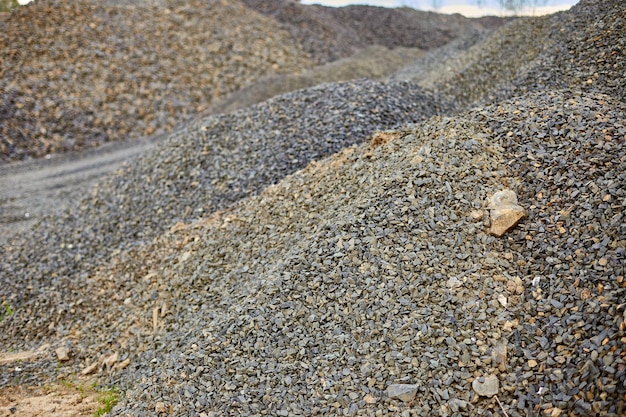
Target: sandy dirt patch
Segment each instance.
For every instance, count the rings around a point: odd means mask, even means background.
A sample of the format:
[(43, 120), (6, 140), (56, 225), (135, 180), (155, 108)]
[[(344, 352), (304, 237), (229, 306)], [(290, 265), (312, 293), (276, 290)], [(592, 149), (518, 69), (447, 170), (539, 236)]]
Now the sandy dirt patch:
[(61, 385), (41, 388), (37, 387), (9, 387), (0, 389), (0, 417), (32, 417), (39, 416), (54, 417), (87, 416), (91, 417), (102, 405), (99, 401), (101, 394), (90, 389), (81, 389), (68, 383), (67, 387)]

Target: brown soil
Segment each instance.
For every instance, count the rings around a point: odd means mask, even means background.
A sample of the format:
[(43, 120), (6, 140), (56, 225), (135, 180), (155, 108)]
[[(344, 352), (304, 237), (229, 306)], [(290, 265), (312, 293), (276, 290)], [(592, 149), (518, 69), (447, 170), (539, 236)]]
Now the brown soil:
[(43, 388), (37, 387), (27, 387), (19, 386), (0, 389), (0, 417), (26, 417), (45, 416), (49, 417), (92, 416), (102, 405), (98, 400), (99, 394), (94, 391), (86, 391), (72, 385), (64, 386), (58, 385)]
[[(94, 381), (87, 379), (78, 381), (66, 382), (38, 387), (21, 385), (0, 388), (0, 417), (20, 417), (51, 416), (57, 417), (74, 416), (92, 416), (103, 404), (98, 400), (103, 396), (90, 385)], [(32, 351), (8, 352), (0, 352), (0, 365), (11, 364), (18, 368), (25, 361), (35, 360), (48, 354), (50, 345), (44, 344), (39, 349)]]

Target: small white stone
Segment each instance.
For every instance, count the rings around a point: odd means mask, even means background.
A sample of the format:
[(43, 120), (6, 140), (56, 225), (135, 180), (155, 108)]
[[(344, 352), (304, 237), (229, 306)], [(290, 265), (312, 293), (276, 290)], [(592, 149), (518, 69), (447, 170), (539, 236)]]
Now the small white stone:
[(118, 358), (118, 353), (116, 352), (111, 355), (104, 360), (104, 364), (108, 367), (106, 368), (110, 368), (117, 362)]
[(82, 375), (87, 375), (92, 373), (96, 371), (98, 367), (98, 363), (96, 362), (95, 362), (84, 368), (81, 372)]
[(472, 383), (472, 387), (476, 393), (480, 395), (480, 396), (491, 397), (495, 395), (499, 392), (499, 381), (497, 377), (493, 375), (490, 375), (484, 378), (476, 378)]
[(499, 294), (497, 298), (499, 303), (504, 307), (507, 307), (508, 303), (507, 297), (501, 294)]
[(67, 361), (70, 359), (69, 354), (69, 349), (66, 347), (63, 346), (58, 348), (55, 351), (57, 355), (59, 361)]
[(167, 408), (164, 402), (157, 402), (155, 405), (155, 412), (158, 413), (163, 413), (167, 412)]

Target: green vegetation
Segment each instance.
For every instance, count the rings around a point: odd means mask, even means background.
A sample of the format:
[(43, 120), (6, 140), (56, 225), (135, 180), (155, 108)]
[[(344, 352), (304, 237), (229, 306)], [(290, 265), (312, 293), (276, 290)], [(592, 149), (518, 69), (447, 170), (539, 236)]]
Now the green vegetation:
[(1, 305), (3, 307), (1, 308), (0, 309), (0, 323), (5, 317), (9, 317), (13, 315), (14, 311), (12, 307), (7, 301), (3, 301)]
[[(69, 380), (63, 379), (58, 382), (58, 386), (65, 388), (67, 390), (80, 393), (81, 400), (89, 396), (94, 397), (101, 405), (93, 414), (94, 417), (100, 417), (110, 413), (113, 408), (119, 401), (121, 393), (117, 387), (107, 388), (98, 387), (97, 381), (88, 385), (83, 383), (79, 383), (74, 380)], [(53, 386), (43, 386), (50, 391), (57, 391)]]
[(0, 0), (0, 12), (9, 12), (10, 10), (19, 6), (19, 4), (17, 0)]
[(115, 405), (119, 400), (119, 391), (115, 388), (108, 389), (101, 391), (100, 390), (101, 394), (97, 400), (103, 405), (97, 409), (94, 414), (94, 417), (100, 417), (109, 413)]

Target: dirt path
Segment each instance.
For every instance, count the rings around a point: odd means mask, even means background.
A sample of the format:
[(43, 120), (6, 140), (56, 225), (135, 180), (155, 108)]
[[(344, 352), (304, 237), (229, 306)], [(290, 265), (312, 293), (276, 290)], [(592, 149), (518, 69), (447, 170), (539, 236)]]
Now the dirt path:
[(96, 181), (105, 175), (116, 170), (152, 147), (166, 136), (159, 136), (133, 141), (108, 144), (98, 148), (78, 153), (58, 155), (43, 159), (0, 165), (0, 243), (17, 233), (30, 227), (45, 214), (52, 210), (57, 211), (64, 209), (70, 202), (82, 198)]

